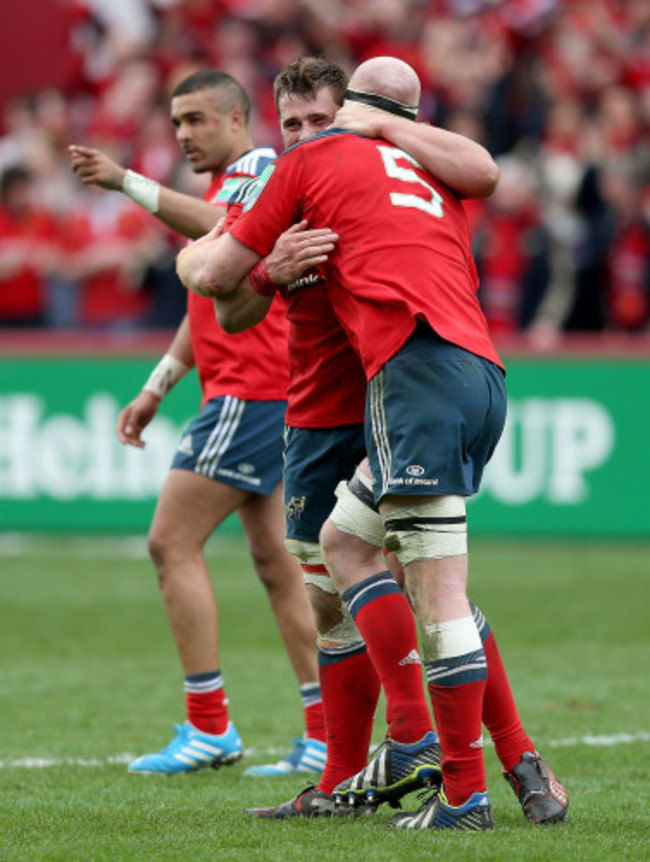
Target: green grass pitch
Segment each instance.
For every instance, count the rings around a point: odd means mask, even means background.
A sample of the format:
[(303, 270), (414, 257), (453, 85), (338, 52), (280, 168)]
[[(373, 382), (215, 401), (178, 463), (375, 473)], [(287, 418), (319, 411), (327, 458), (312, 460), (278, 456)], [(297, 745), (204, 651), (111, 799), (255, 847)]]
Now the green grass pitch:
[[(460, 860), (650, 860), (650, 627), (650, 544), (476, 541), (471, 544), (470, 592), (488, 616), (499, 642), (526, 728), (571, 793), (568, 822), (540, 828), (526, 822), (488, 744), (485, 753), (496, 828), (493, 833), (463, 834), (406, 833), (388, 828), (389, 809), (365, 819), (261, 822), (243, 814), (245, 806), (277, 803), (294, 795), (306, 784), (301, 778), (253, 779), (243, 776), (245, 765), (277, 759), (302, 728), (299, 696), (260, 586), (238, 535), (223, 535), (210, 543), (209, 560), (220, 603), (222, 664), (233, 717), (247, 747), (247, 758), (234, 766), (174, 778), (133, 776), (126, 772), (128, 758), (161, 747), (171, 739), (174, 723), (183, 719), (182, 674), (166, 623), (143, 539), (0, 538), (0, 654), (2, 684), (0, 718), (0, 858), (4, 860), (249, 860), (293, 862), (393, 862), (433, 858)], [(380, 713), (374, 738), (380, 742), (384, 727)], [(418, 807), (415, 794), (404, 807)]]

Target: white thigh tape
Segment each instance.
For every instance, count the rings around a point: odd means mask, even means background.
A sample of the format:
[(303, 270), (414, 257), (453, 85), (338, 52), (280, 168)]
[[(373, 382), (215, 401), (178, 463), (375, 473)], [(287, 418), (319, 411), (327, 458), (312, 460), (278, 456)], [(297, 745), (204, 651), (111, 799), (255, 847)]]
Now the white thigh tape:
[(319, 543), (315, 542), (308, 542), (301, 540), (285, 538), (285, 546), (290, 553), (298, 559), (301, 564), (316, 565), (323, 565), (323, 561)]
[(467, 533), (464, 497), (448, 495), (417, 505), (395, 508), (386, 517), (384, 522), (386, 532), (385, 545), (388, 550), (395, 552), (402, 565), (425, 559), (438, 559), (446, 557), (467, 554)]
[(356, 469), (354, 478), (349, 482), (340, 482), (336, 489), (337, 502), (330, 518), (339, 530), (345, 533), (353, 535), (376, 547), (384, 547), (385, 529), (380, 515), (372, 506), (370, 502), (373, 498), (368, 496), (368, 484), (371, 480)]

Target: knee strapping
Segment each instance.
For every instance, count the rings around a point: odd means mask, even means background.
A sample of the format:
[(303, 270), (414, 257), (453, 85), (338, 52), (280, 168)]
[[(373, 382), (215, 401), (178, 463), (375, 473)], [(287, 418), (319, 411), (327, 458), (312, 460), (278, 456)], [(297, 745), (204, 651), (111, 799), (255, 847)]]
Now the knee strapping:
[(320, 648), (324, 642), (330, 643), (342, 647), (356, 647), (363, 643), (363, 639), (346, 606), (341, 602), (341, 622), (334, 626), (328, 632), (319, 632), (317, 641)]
[(393, 509), (385, 518), (385, 547), (390, 551), (394, 551), (403, 566), (418, 560), (442, 558), (467, 554), (467, 535), (465, 498), (457, 495), (449, 495), (440, 497), (426, 503)]
[[(324, 642), (333, 644), (337, 647), (356, 647), (364, 642), (345, 604), (340, 600), (340, 607), (336, 609), (342, 619), (327, 631), (323, 632), (319, 631), (317, 641), (320, 648)], [(306, 585), (310, 585), (326, 594), (338, 596), (338, 591), (332, 578), (325, 574), (303, 570), (303, 580)]]
[(357, 537), (376, 547), (383, 547), (385, 535), (384, 525), (375, 505), (372, 490), (372, 480), (357, 468), (352, 479), (346, 482), (340, 482), (336, 489), (337, 503), (329, 518), (340, 531)]
[(319, 589), (323, 592), (332, 595), (336, 595), (339, 594), (332, 578), (328, 575), (317, 572), (310, 572), (303, 570), (303, 582), (307, 585), (311, 585)]

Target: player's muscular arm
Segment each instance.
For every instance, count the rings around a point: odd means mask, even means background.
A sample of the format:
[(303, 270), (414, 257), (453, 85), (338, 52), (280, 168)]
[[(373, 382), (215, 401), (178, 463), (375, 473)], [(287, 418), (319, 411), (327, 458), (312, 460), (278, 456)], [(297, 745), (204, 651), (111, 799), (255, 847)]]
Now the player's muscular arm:
[(411, 155), (432, 174), (463, 197), (470, 198), (485, 198), (492, 194), (500, 177), (498, 167), (486, 149), (476, 142), (466, 137), (440, 128), (419, 123), (360, 105), (347, 104), (337, 112), (333, 125), (370, 137), (385, 139)]
[[(338, 236), (326, 228), (309, 230), (307, 220), (302, 220), (279, 236), (272, 251), (234, 290), (215, 299), (215, 308), (219, 325), (229, 333), (240, 332), (253, 326), (265, 316), (278, 286), (291, 284), (299, 279), (307, 270), (326, 262), (329, 253), (334, 249)], [(258, 271), (263, 263), (262, 274)]]
[[(190, 290), (204, 296), (219, 297), (236, 289), (262, 257), (235, 239), (229, 233), (217, 238), (205, 237), (183, 249), (177, 257), (177, 273), (182, 283)], [(311, 267), (325, 261), (329, 252), (333, 249), (338, 236), (327, 228), (307, 230), (307, 222), (300, 222), (287, 230), (278, 240), (267, 260), (271, 267), (269, 271), (270, 280), (279, 283), (290, 283)]]
[(190, 368), (194, 367), (195, 363), (189, 324), (189, 317), (185, 315), (179, 326), (167, 352), (168, 353)]
[(262, 296), (252, 288), (247, 277), (235, 290), (215, 298), (214, 302), (217, 321), (223, 330), (231, 334), (241, 332), (259, 323), (266, 315), (272, 301), (272, 296)]
[(165, 393), (195, 364), (191, 342), (188, 318), (186, 316), (181, 323), (167, 353), (158, 364), (140, 392), (119, 414), (116, 429), (117, 436), (122, 443), (139, 448), (145, 448), (145, 442), (142, 438), (142, 433), (155, 417)]
[(177, 274), (185, 287), (202, 296), (217, 297), (235, 290), (240, 283), (260, 260), (261, 256), (238, 241), (228, 233), (217, 238), (205, 237), (185, 247), (178, 255), (176, 265)]
[(207, 233), (224, 214), (223, 208), (214, 206), (198, 198), (170, 189), (144, 177), (139, 177), (114, 161), (103, 151), (93, 148), (73, 144), (69, 149), (72, 167), (85, 185), (95, 185), (105, 189), (123, 191), (129, 188), (129, 181), (139, 187), (144, 196), (145, 204), (136, 197), (134, 199), (167, 225), (181, 234), (191, 239), (195, 239)]

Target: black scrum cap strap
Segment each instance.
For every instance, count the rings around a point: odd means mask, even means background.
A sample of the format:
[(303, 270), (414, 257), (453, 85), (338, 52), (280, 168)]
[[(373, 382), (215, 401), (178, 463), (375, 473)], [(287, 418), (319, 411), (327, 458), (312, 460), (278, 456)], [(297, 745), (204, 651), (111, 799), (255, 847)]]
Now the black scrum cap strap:
[(391, 98), (373, 93), (369, 93), (352, 90), (348, 88), (345, 97), (347, 100), (359, 102), (378, 109), (388, 112), (406, 119), (415, 120), (418, 110), (417, 106), (412, 107)]

